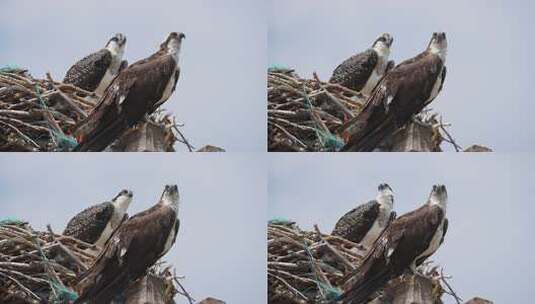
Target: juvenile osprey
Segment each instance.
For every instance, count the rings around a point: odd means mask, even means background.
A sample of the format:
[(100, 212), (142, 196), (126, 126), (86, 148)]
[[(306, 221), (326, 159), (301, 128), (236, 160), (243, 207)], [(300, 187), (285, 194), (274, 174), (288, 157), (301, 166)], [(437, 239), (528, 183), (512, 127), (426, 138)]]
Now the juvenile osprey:
[(418, 113), (438, 95), (442, 88), (446, 73), (445, 63), (447, 51), (447, 42), (445, 33), (434, 33), (426, 50), (412, 59), (406, 60), (392, 69), (378, 84), (368, 99), (364, 108), (357, 116), (346, 123), (343, 128), (342, 135), (346, 140), (346, 144), (341, 151), (372, 151), (387, 135), (391, 134), (410, 120), (413, 115)]
[(126, 44), (126, 37), (119, 33), (110, 39), (104, 48), (83, 58), (72, 66), (67, 72), (62, 82), (69, 83), (88, 91), (94, 91), (97, 95), (101, 96), (104, 91), (111, 82), (119, 73)]
[(359, 243), (369, 250), (384, 230), (391, 222), (395, 217), (395, 212), (392, 211), (394, 199), (392, 190), (388, 184), (382, 184), (378, 186), (378, 193), (376, 199), (361, 205), (348, 212), (338, 220), (332, 233), (330, 234), (342, 237), (353, 242)]
[(334, 71), (329, 82), (339, 84), (356, 91), (358, 91), (368, 96), (381, 78), (384, 76), (388, 63), (388, 58), (390, 54), (390, 48), (393, 42), (392, 36), (388, 33), (384, 33), (376, 39), (371, 48), (365, 51), (352, 56), (339, 65)]
[(445, 185), (434, 185), (426, 204), (417, 209), (394, 220), (364, 259), (362, 263), (356, 271), (357, 275), (345, 283), (345, 292), (343, 298), (343, 304), (353, 304), (368, 303), (367, 299), (375, 292), (390, 280), (402, 274), (409, 269), (416, 274), (416, 267), (435, 252), (443, 242), (448, 226), (448, 221), (446, 217), (447, 193)]
[(130, 283), (142, 277), (150, 267), (166, 254), (175, 242), (179, 227), (179, 220), (177, 219), (179, 203), (179, 193), (176, 185), (167, 185), (158, 203), (149, 209), (137, 214), (122, 224), (113, 235), (91, 268), (82, 275), (76, 289), (80, 296), (74, 303), (90, 303), (95, 304), (108, 303), (114, 298), (121, 295)]
[(126, 215), (126, 211), (132, 200), (133, 195), (131, 191), (127, 190), (122, 190), (119, 194), (110, 201), (89, 207), (72, 218), (68, 223), (62, 235), (71, 236), (88, 243), (94, 244), (101, 248), (110, 237), (112, 233), (120, 224)]
[(146, 114), (150, 114), (168, 99), (174, 91), (180, 72), (178, 63), (182, 40), (186, 36), (182, 33), (172, 32), (161, 45), (159, 50), (148, 58), (139, 61), (129, 66), (116, 77), (105, 92), (95, 109), (91, 113), (77, 128), (75, 132), (79, 144), (73, 151), (101, 151), (127, 130), (141, 120)]

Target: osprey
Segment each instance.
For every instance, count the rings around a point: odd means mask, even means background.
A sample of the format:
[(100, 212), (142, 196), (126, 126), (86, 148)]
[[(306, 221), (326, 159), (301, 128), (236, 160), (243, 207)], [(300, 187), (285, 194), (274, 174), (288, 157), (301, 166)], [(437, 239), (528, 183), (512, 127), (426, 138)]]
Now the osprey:
[(384, 75), (386, 71), (388, 63), (388, 58), (390, 54), (390, 48), (393, 42), (392, 36), (388, 33), (384, 33), (376, 39), (371, 48), (365, 51), (352, 56), (339, 65), (334, 71), (329, 82), (339, 84), (356, 91), (358, 91), (368, 96), (379, 81)]
[(88, 208), (79, 213), (69, 221), (62, 235), (74, 237), (85, 242), (97, 245), (100, 248), (102, 248), (113, 232), (121, 223), (126, 216), (126, 211), (132, 200), (133, 195), (131, 191), (127, 190), (122, 190), (119, 194), (110, 201), (95, 205)]
[(448, 221), (446, 217), (447, 193), (445, 185), (435, 185), (425, 205), (394, 220), (364, 259), (362, 263), (356, 271), (356, 275), (345, 284), (346, 288), (343, 298), (343, 303), (350, 303), (354, 304), (367, 303), (367, 299), (390, 280), (402, 274), (408, 269), (416, 274), (416, 267), (437, 250), (444, 240), (448, 225)]
[(130, 283), (140, 278), (146, 274), (147, 270), (166, 254), (175, 242), (179, 227), (179, 222), (177, 218), (179, 203), (179, 193), (176, 185), (167, 185), (158, 203), (149, 209), (135, 215), (122, 224), (113, 235), (90, 269), (82, 275), (76, 289), (80, 296), (74, 303), (108, 303), (116, 297), (121, 295)]
[(126, 45), (126, 38), (123, 34), (118, 33), (107, 42), (106, 47), (85, 57), (73, 65), (67, 72), (62, 82), (74, 85), (88, 91), (94, 91), (97, 95), (101, 96), (106, 88), (119, 73), (123, 63), (122, 58), (124, 54), (124, 50)]
[(446, 74), (445, 62), (447, 51), (447, 42), (445, 33), (434, 33), (426, 50), (412, 59), (406, 60), (389, 71), (386, 75), (377, 85), (368, 99), (363, 109), (359, 114), (344, 125), (341, 132), (346, 141), (346, 144), (341, 151), (372, 151), (387, 135), (391, 134), (410, 120), (413, 115), (418, 113), (427, 105), (432, 102), (442, 89)]
[(139, 61), (129, 66), (116, 77), (105, 92), (98, 104), (88, 117), (78, 126), (75, 132), (79, 144), (73, 151), (101, 151), (127, 130), (141, 120), (145, 115), (153, 112), (171, 96), (174, 91), (181, 71), (178, 64), (182, 40), (186, 36), (182, 33), (172, 32), (160, 46), (159, 50), (148, 58)]
[(382, 184), (378, 186), (378, 193), (376, 199), (361, 205), (348, 212), (338, 220), (332, 233), (330, 234), (342, 237), (353, 242), (362, 244), (366, 249), (370, 249), (386, 227), (388, 226), (395, 217), (396, 213), (392, 211), (394, 199), (392, 190), (388, 184)]

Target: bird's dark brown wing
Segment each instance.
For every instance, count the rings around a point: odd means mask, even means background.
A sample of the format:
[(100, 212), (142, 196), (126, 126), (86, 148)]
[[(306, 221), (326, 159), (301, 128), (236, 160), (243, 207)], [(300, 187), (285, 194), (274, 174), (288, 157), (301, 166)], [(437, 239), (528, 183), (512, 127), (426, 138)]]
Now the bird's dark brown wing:
[(372, 93), (361, 113), (346, 124), (343, 129), (343, 136), (346, 140), (346, 144), (341, 151), (371, 151), (387, 136), (401, 127), (415, 114), (419, 113), (427, 104), (436, 79), (442, 71), (443, 64), (439, 57), (431, 54), (420, 56), (418, 61), (398, 65), (383, 78)]
[(155, 103), (160, 100), (171, 75), (175, 72), (176, 62), (169, 56), (160, 56), (151, 61), (140, 64), (131, 65), (125, 70), (110, 84), (98, 105), (76, 130), (76, 136), (81, 144), (73, 151), (101, 151), (123, 133), (128, 127), (132, 127), (148, 113), (152, 111)]
[(90, 54), (74, 64), (67, 72), (63, 81), (65, 83), (69, 83), (88, 91), (93, 91), (97, 88), (105, 74), (106, 70), (110, 66), (112, 59), (111, 53), (105, 49), (100, 50), (100, 51)]
[(373, 49), (369, 49), (361, 53), (352, 56), (337, 66), (328, 82), (339, 84), (354, 90), (359, 91), (363, 88), (378, 62), (378, 55)]
[(379, 204), (374, 200), (364, 204), (363, 204), (355, 208), (348, 212), (338, 220), (332, 233), (334, 235), (342, 237), (353, 242), (360, 243), (372, 226), (379, 213)]
[(114, 208), (110, 202), (106, 202), (89, 207), (76, 215), (69, 221), (63, 233), (64, 235), (71, 236), (88, 243), (95, 243), (112, 217)]
[(107, 303), (115, 296), (123, 292), (129, 283), (143, 276), (146, 272), (161, 256), (167, 238), (176, 219), (176, 212), (157, 212), (162, 206), (151, 207), (151, 212), (144, 211), (142, 215), (136, 215), (125, 222), (110, 239), (96, 261), (88, 271), (82, 275), (77, 287), (80, 296), (75, 303), (83, 303), (89, 299), (97, 303)]

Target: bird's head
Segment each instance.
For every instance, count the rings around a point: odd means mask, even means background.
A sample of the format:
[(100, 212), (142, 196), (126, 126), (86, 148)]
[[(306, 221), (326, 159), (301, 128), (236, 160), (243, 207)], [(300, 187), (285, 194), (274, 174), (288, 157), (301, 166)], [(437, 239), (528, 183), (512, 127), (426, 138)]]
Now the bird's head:
[(130, 204), (133, 198), (133, 192), (129, 190), (124, 189), (116, 195), (113, 199), (112, 202), (115, 206), (123, 209), (126, 210)]
[(106, 47), (106, 48), (114, 54), (123, 54), (126, 44), (126, 36), (121, 33), (117, 33), (107, 42)]
[(388, 33), (383, 33), (376, 39), (372, 46), (375, 51), (379, 53), (379, 55), (385, 56), (386, 55), (387, 57), (390, 53), (390, 49), (392, 45), (393, 41), (393, 37)]
[(178, 207), (180, 196), (179, 198), (179, 193), (177, 185), (176, 184), (174, 185), (166, 185), (163, 192), (161, 199), (161, 201), (164, 205), (168, 205), (174, 208)]
[(378, 187), (377, 201), (381, 204), (385, 204), (389, 207), (391, 208), (393, 207), (394, 195), (393, 191), (389, 185), (385, 183), (381, 183)]
[(184, 33), (171, 32), (168, 36), (166, 40), (160, 45), (160, 49), (165, 51), (170, 54), (178, 54), (180, 50), (182, 41), (185, 37)]
[(445, 208), (447, 203), (448, 198), (447, 193), (446, 186), (444, 185), (438, 184), (433, 186), (428, 200), (428, 203), (432, 205), (437, 205), (443, 208)]
[(428, 51), (434, 54), (437, 54), (444, 62), (447, 54), (447, 44), (446, 33), (444, 32), (434, 32), (428, 46)]

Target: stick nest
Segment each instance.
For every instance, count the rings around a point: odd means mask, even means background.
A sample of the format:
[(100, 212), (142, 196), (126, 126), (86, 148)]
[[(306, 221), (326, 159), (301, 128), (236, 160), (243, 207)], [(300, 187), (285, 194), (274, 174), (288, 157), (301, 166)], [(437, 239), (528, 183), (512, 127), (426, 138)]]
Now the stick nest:
[[(367, 96), (340, 85), (321, 81), (315, 73), (313, 79), (302, 78), (291, 69), (279, 68), (268, 69), (268, 150), (283, 152), (313, 152), (338, 151), (346, 144), (341, 134), (345, 123), (350, 119), (357, 116), (362, 110), (366, 102)], [(440, 145), (444, 142), (452, 144), (457, 151), (463, 150), (458, 146), (445, 128), (450, 124), (444, 124), (438, 114), (432, 113), (427, 109), (415, 116), (412, 122), (405, 126), (401, 127), (378, 147), (382, 151), (395, 151), (392, 142), (398, 142), (410, 136), (411, 131), (409, 127), (412, 123), (429, 130), (424, 140), (429, 142), (427, 150), (440, 151)]]
[[(79, 123), (88, 116), (98, 103), (99, 96), (72, 85), (54, 81), (47, 72), (47, 79), (37, 79), (31, 76), (26, 70), (17, 68), (1, 68), (0, 73), (0, 151), (67, 151), (77, 144), (72, 135)], [(158, 125), (164, 130), (167, 146), (172, 147), (176, 141), (183, 142), (191, 151), (192, 149), (188, 142), (180, 132), (173, 116), (158, 111), (150, 116), (148, 123)]]
[[(286, 221), (272, 221), (268, 226), (267, 244), (268, 248), (268, 302), (274, 304), (330, 303), (338, 298), (343, 292), (343, 285), (355, 272), (368, 250), (361, 245), (336, 236), (321, 233), (318, 227), (314, 225), (314, 231), (303, 231), (295, 223)], [(425, 262), (418, 270), (421, 276), (430, 280), (435, 288), (433, 298), (439, 299), (444, 292), (458, 298), (446, 280), (448, 279), (437, 266), (433, 266), (431, 262)], [(385, 287), (385, 295), (392, 288), (399, 285), (401, 280), (409, 280), (413, 278), (404, 276), (391, 280)], [(441, 281), (446, 287), (442, 288)]]
[[(98, 253), (98, 249), (94, 245), (83, 242), (74, 238), (53, 233), (49, 226), (48, 231), (42, 232), (33, 230), (29, 224), (14, 220), (0, 221), (0, 303), (31, 304), (44, 303), (68, 303), (78, 297), (74, 291), (78, 276), (91, 266)], [(160, 263), (150, 269), (149, 273), (162, 279), (166, 287), (165, 291), (168, 295), (167, 299), (172, 299), (177, 293), (189, 297), (188, 293), (182, 287), (175, 274), (171, 272), (171, 267)]]

